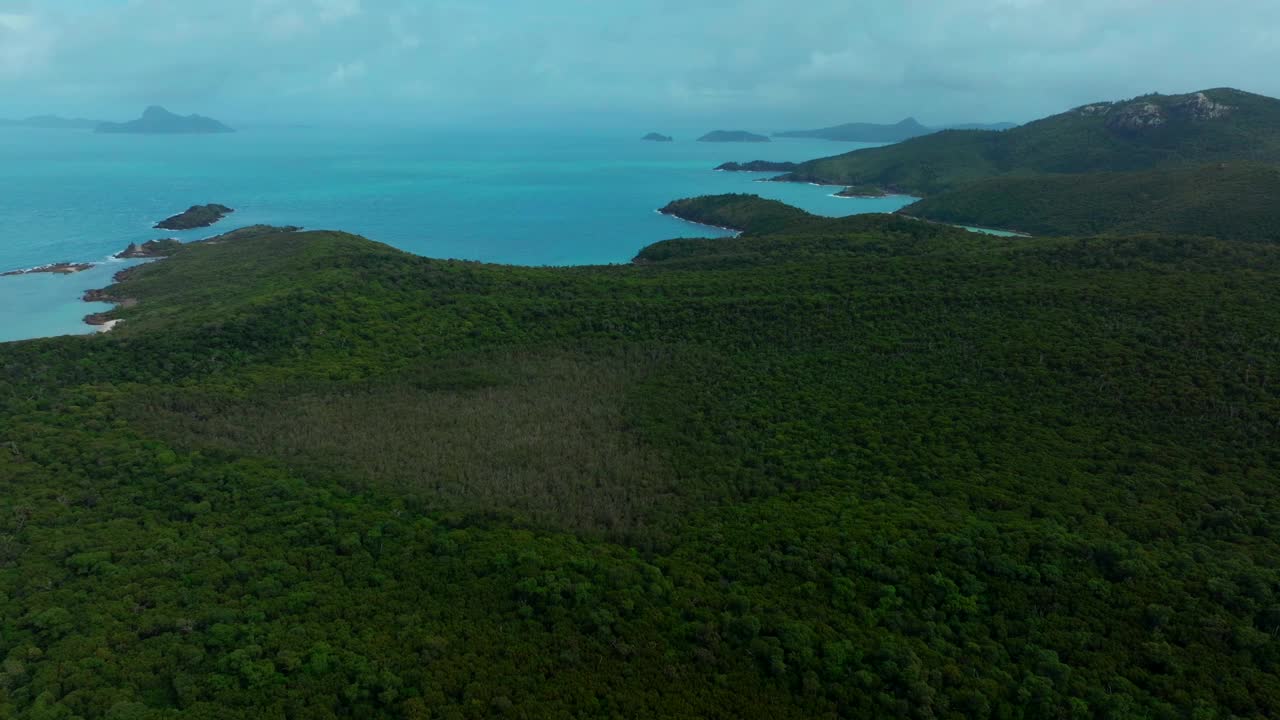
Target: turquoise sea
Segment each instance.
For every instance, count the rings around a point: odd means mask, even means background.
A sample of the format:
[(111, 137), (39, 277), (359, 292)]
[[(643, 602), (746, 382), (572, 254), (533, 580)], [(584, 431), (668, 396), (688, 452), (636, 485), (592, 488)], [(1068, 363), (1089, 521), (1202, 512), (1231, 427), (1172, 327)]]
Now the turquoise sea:
[[(780, 200), (828, 216), (897, 210), (911, 198), (849, 199), (832, 197), (835, 188), (754, 181), (768, 175), (715, 172), (713, 167), (728, 160), (807, 160), (868, 146), (786, 138), (767, 144), (650, 143), (637, 140), (641, 132), (486, 134), (457, 132), (267, 129), (204, 137), (121, 136), (62, 130), (0, 129), (0, 272), (60, 261), (102, 262), (131, 242), (174, 236), (191, 241), (255, 222), (354, 232), (421, 255), (527, 265), (627, 263), (641, 247), (658, 240), (684, 236), (718, 236), (726, 233), (659, 215), (654, 211), (672, 199), (701, 194), (748, 192)], [(0, 341), (91, 331), (81, 317), (106, 308), (79, 301), (85, 290), (110, 284), (110, 276), (127, 265), (115, 260), (73, 276), (36, 275), (0, 278)], [(153, 223), (194, 204), (225, 203), (238, 212), (212, 228), (182, 233), (152, 230)]]

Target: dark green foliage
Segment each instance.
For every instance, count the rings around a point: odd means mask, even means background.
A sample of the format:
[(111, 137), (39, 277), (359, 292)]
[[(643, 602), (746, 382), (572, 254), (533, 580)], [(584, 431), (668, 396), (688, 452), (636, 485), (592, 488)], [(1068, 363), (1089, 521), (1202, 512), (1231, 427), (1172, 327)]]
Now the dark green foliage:
[[(1198, 94), (1168, 96), (1152, 95), (1121, 103), (1097, 103), (1001, 132), (951, 130), (916, 138), (891, 146), (867, 149), (804, 163), (784, 179), (839, 185), (872, 185), (891, 191), (923, 196), (934, 195), (986, 177), (1048, 173), (1126, 172), (1208, 162), (1241, 161), (1280, 162), (1280, 101), (1231, 89), (1215, 89)], [(1135, 110), (1156, 107), (1160, 124), (1139, 128), (1128, 123), (1143, 119)], [(1213, 108), (1218, 105), (1230, 108), (1219, 115)]]
[(878, 187), (873, 185), (856, 185), (847, 187), (837, 193), (838, 196), (845, 197), (884, 197), (890, 194)]
[(791, 171), (797, 168), (799, 164), (792, 162), (781, 162), (758, 160), (743, 163), (733, 162), (724, 163), (716, 168), (716, 170), (731, 172), (786, 172)]
[[(994, 239), (894, 216), (826, 221), (797, 215), (795, 224), (733, 239), (672, 241), (641, 251), (647, 262), (625, 267), (530, 269), (421, 259), (344, 233), (281, 234), (182, 247), (172, 258), (140, 267), (110, 292), (139, 300), (112, 334), (0, 345), (0, 718), (499, 717), (1273, 717), (1280, 713), (1280, 489), (1280, 391), (1280, 249), (1273, 244), (1162, 237)], [(738, 198), (704, 198), (687, 207), (748, 218), (778, 208)]]
[(766, 200), (752, 194), (727, 194), (729, 195), (704, 196), (673, 201), (659, 211), (692, 222), (759, 234), (782, 229), (793, 225), (798, 222), (805, 222), (815, 217), (804, 211), (776, 200)]
[(184, 212), (161, 221), (154, 226), (158, 229), (187, 230), (211, 226), (235, 210), (220, 204), (194, 205)]
[(1119, 234), (1148, 231), (1247, 240), (1280, 240), (1280, 168), (1248, 163), (1225, 163), (1202, 166), (1140, 172), (995, 178), (978, 182), (919, 201), (899, 211), (903, 214), (946, 223), (984, 225), (1037, 234), (1064, 235)]

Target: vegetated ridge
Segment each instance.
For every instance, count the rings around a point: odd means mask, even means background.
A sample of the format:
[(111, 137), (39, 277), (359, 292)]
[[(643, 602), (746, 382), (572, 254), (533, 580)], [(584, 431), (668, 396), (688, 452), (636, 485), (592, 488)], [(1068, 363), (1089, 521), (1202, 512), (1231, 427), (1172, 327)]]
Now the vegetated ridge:
[(126, 321), (109, 334), (0, 344), (0, 715), (17, 718), (493, 717), (848, 717), (1191, 716), (1206, 709), (1249, 719), (1280, 715), (1280, 494), (1274, 436), (1280, 417), (1280, 314), (1280, 245), (1152, 234), (1099, 238), (991, 238), (895, 215), (826, 219), (746, 196), (675, 202), (672, 212), (746, 230), (739, 238), (672, 240), (646, 247), (629, 266), (526, 268), (420, 258), (344, 232), (269, 233), (177, 246), (168, 258), (129, 269), (104, 295), (130, 301), (108, 315)]

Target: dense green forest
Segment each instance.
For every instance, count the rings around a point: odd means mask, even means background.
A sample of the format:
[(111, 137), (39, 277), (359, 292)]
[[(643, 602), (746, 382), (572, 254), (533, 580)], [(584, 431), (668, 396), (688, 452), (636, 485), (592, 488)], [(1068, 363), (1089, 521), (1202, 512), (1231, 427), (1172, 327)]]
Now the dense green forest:
[(1150, 95), (1128, 101), (1095, 103), (1002, 132), (970, 130), (945, 131), (878, 148), (866, 149), (804, 163), (782, 179), (838, 185), (871, 185), (895, 192), (928, 197), (982, 179), (1001, 176), (1076, 173), (1127, 172), (1192, 164), (1234, 161), (1280, 162), (1280, 100), (1231, 89), (1215, 89), (1187, 95)]
[(683, 202), (681, 216), (748, 229), (740, 238), (659, 242), (626, 266), (535, 269), (420, 258), (352, 235), (328, 232), (247, 234), (189, 246), (131, 271), (107, 294), (129, 302), (112, 334), (0, 344), (0, 718), (571, 718), (575, 717), (1262, 718), (1280, 716), (1280, 314), (1280, 246), (1153, 234), (1098, 238), (993, 238), (891, 215), (827, 221), (739, 195)]
[(903, 214), (947, 223), (1007, 228), (1033, 234), (1064, 235), (1124, 234), (1143, 231), (1197, 235), (1251, 241), (1274, 241), (1280, 238), (1280, 167), (1249, 163), (1226, 163), (1127, 173), (1105, 173), (1000, 177), (977, 182), (921, 200), (899, 211)]

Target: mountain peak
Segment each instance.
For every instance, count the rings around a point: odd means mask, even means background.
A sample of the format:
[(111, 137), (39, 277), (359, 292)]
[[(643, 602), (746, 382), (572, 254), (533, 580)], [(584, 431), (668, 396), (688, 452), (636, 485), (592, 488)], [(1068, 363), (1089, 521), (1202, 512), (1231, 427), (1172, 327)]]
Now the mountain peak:
[(233, 129), (216, 120), (198, 115), (179, 116), (160, 106), (154, 105), (146, 108), (139, 119), (124, 123), (103, 123), (97, 126), (97, 132), (104, 133), (178, 134), (234, 133)]

